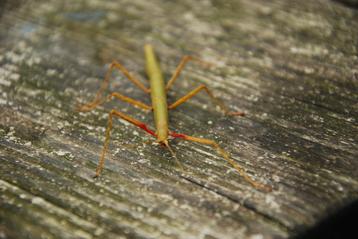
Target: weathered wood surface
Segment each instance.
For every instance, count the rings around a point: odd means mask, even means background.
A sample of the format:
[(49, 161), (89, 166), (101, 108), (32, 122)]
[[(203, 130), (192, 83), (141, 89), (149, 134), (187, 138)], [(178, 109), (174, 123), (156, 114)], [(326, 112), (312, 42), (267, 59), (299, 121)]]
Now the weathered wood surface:
[[(303, 1), (227, 0), (188, 1), (92, 0), (64, 1), (7, 1), (1, 6), (0, 34), (0, 238), (159, 238), (289, 238), (312, 226), (335, 210), (358, 198), (357, 122), (358, 108), (358, 19), (357, 10), (334, 1), (321, 0)], [(216, 95), (229, 102), (233, 110), (244, 110), (248, 115), (244, 118), (225, 117), (212, 108), (207, 96), (202, 94), (171, 113), (172, 130), (218, 140), (254, 179), (274, 187), (271, 193), (255, 190), (211, 149), (205, 146), (176, 141), (172, 145), (186, 169), (185, 173), (181, 173), (167, 151), (153, 145), (142, 143), (150, 139), (145, 133), (121, 121), (116, 121), (105, 171), (102, 177), (96, 180), (92, 179), (102, 145), (108, 110), (119, 109), (152, 125), (152, 115), (118, 102), (108, 104), (90, 113), (79, 113), (74, 110), (76, 103), (91, 100), (110, 62), (117, 59), (144, 81), (144, 61), (142, 47), (147, 42), (154, 44), (168, 78), (183, 54), (195, 54), (218, 65), (215, 69), (205, 69), (190, 63), (170, 95), (171, 102), (203, 82), (211, 87)], [(139, 99), (148, 98), (120, 75), (116, 74), (111, 90), (116, 90)]]

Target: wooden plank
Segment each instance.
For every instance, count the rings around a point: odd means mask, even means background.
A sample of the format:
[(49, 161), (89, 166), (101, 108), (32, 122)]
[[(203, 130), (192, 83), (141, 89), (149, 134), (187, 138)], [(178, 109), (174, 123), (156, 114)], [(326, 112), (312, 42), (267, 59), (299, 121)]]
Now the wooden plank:
[[(141, 1), (137, 0), (109, 1), (7, 1), (0, 21), (0, 238), (227, 238), (286, 238), (297, 235), (331, 213), (358, 198), (357, 146), (358, 72), (357, 47), (358, 43), (357, 10), (333, 1), (244, 1)], [(109, 109), (119, 109), (151, 125), (153, 116), (119, 102), (109, 103), (89, 113), (75, 112), (76, 103), (92, 100), (110, 62), (114, 59), (118, 60), (145, 82), (143, 48), (144, 43), (152, 43), (161, 59), (162, 67), (168, 78), (184, 54), (194, 54), (217, 65), (211, 70), (190, 63), (168, 96), (171, 102), (203, 82), (234, 109), (247, 112), (246, 118), (225, 117), (212, 107), (206, 95), (199, 95), (170, 114), (172, 130), (217, 140), (247, 172), (258, 181), (273, 186), (273, 192), (256, 191), (213, 150), (205, 146), (174, 140), (172, 145), (186, 169), (184, 173), (180, 172), (169, 152), (155, 145), (144, 144), (150, 137), (120, 120), (116, 120), (106, 167), (102, 178), (92, 179), (102, 145)], [(115, 74), (111, 89), (149, 103), (149, 98), (121, 75)]]

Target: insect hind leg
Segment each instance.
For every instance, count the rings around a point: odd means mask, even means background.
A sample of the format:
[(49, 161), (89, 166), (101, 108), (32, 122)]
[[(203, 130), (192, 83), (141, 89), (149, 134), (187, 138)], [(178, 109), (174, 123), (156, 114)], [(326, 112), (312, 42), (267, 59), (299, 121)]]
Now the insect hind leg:
[(206, 62), (200, 59), (193, 56), (187, 55), (185, 56), (183, 56), (179, 64), (173, 74), (169, 81), (167, 83), (166, 87), (166, 91), (168, 91), (179, 76), (181, 72), (185, 66), (189, 61), (193, 61), (198, 63), (205, 67), (209, 67), (213, 65), (212, 64), (208, 62)]
[(136, 78), (132, 75), (129, 72), (123, 65), (116, 61), (113, 61), (108, 69), (106, 73), (103, 81), (101, 84), (99, 89), (96, 94), (94, 99), (90, 102), (83, 105), (78, 106), (78, 110), (81, 111), (90, 111), (87, 109), (92, 109), (96, 107), (98, 105), (103, 103), (107, 100), (103, 98), (103, 94), (106, 90), (108, 88), (113, 70), (116, 69), (120, 71), (125, 77), (133, 83), (139, 88), (146, 93), (150, 93), (150, 89), (148, 88)]

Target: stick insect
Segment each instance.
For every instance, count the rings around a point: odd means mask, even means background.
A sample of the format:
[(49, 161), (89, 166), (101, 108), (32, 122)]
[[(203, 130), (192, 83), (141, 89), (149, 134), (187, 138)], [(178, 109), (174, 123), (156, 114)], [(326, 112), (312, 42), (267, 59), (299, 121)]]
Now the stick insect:
[[(243, 178), (256, 188), (261, 189), (266, 189), (269, 187), (255, 181), (249, 176), (245, 172), (240, 165), (230, 158), (230, 155), (213, 140), (195, 137), (180, 133), (169, 131), (168, 126), (168, 111), (174, 109), (202, 91), (206, 92), (214, 103), (227, 115), (236, 116), (244, 116), (244, 112), (232, 112), (217, 98), (211, 92), (206, 85), (202, 84), (172, 104), (167, 105), (167, 93), (177, 79), (185, 65), (190, 61), (196, 62), (202, 65), (210, 64), (192, 56), (187, 55), (182, 58), (180, 62), (169, 81), (165, 84), (161, 69), (158, 62), (152, 46), (147, 43), (144, 48), (146, 63), (146, 72), (149, 78), (150, 88), (148, 88), (136, 78), (122, 65), (116, 61), (113, 61), (106, 73), (103, 81), (93, 101), (79, 106), (78, 110), (84, 112), (90, 111), (94, 109), (98, 106), (113, 99), (114, 98), (128, 103), (147, 111), (153, 111), (156, 131), (149, 129), (147, 125), (119, 111), (113, 109), (109, 112), (108, 119), (108, 123), (105, 134), (104, 146), (103, 146), (98, 165), (96, 169), (95, 177), (99, 176), (104, 166), (105, 156), (108, 149), (112, 127), (113, 117), (121, 118), (142, 129), (152, 136), (156, 138), (157, 143), (167, 148), (181, 166), (168, 142), (168, 138), (176, 138), (194, 142), (211, 146), (216, 149), (219, 154), (230, 164), (236, 169)], [(119, 70), (123, 75), (140, 89), (151, 96), (152, 106), (115, 92), (111, 93), (108, 97), (103, 97), (103, 93), (108, 87), (111, 76), (114, 69)]]

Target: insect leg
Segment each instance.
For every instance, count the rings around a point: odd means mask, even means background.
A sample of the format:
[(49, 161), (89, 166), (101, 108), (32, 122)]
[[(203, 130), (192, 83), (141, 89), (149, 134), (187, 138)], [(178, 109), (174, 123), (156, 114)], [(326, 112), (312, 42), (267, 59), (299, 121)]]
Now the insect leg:
[(107, 98), (97, 102), (93, 102), (86, 104), (82, 105), (78, 110), (83, 112), (87, 112), (92, 110), (97, 107), (97, 106), (102, 104), (113, 99), (113, 97), (117, 99), (128, 103), (137, 107), (141, 108), (145, 110), (151, 110), (152, 108), (152, 107), (146, 104), (116, 92), (112, 93), (107, 97)]
[(178, 100), (172, 104), (167, 108), (172, 109), (173, 109), (182, 104), (194, 96), (198, 93), (203, 90), (209, 95), (213, 103), (214, 103), (220, 107), (224, 112), (227, 115), (232, 115), (243, 116), (246, 114), (242, 112), (232, 112), (228, 110), (228, 109), (222, 101), (215, 97), (209, 89), (204, 85), (200, 85), (200, 86), (196, 88), (190, 92), (186, 95), (182, 97)]
[(104, 145), (102, 149), (101, 155), (100, 158), (96, 171), (95, 177), (99, 176), (103, 168), (105, 159), (105, 155), (108, 149), (110, 137), (112, 126), (113, 116), (124, 119), (125, 120), (144, 130), (151, 135), (155, 137), (157, 137), (156, 136), (155, 132), (147, 128), (146, 124), (145, 124), (121, 112), (115, 110), (111, 110), (109, 114), (108, 120), (108, 124), (106, 129)]
[(216, 149), (219, 154), (234, 168), (235, 168), (242, 177), (253, 186), (258, 189), (262, 189), (266, 191), (270, 191), (272, 190), (270, 186), (266, 185), (264, 185), (253, 180), (245, 171), (241, 166), (232, 159), (230, 158), (230, 154), (220, 147), (215, 141), (207, 139), (194, 137), (183, 134), (180, 134), (172, 132), (171, 131), (170, 135), (175, 138), (179, 138), (185, 140), (194, 142), (202, 144), (208, 145)]
[(198, 58), (191, 56), (187, 55), (182, 58), (179, 64), (173, 74), (171, 78), (168, 82), (166, 86), (166, 90), (168, 91), (174, 82), (175, 82), (179, 75), (182, 70), (188, 61), (194, 61), (206, 67), (211, 66), (212, 64), (201, 60)]
[(123, 75), (127, 77), (126, 78), (132, 82), (139, 88), (145, 92), (148, 93), (150, 92), (150, 89), (144, 86), (140, 81), (130, 74), (128, 70), (122, 65), (116, 61), (113, 61), (107, 71), (105, 75), (105, 77), (101, 85), (99, 90), (97, 92), (95, 97), (93, 101), (86, 104), (82, 106), (78, 107), (80, 112), (82, 107), (87, 107), (92, 108), (96, 107), (92, 105), (99, 105), (102, 100), (102, 95), (104, 91), (108, 88), (109, 83), (113, 69), (116, 69), (123, 73)]

